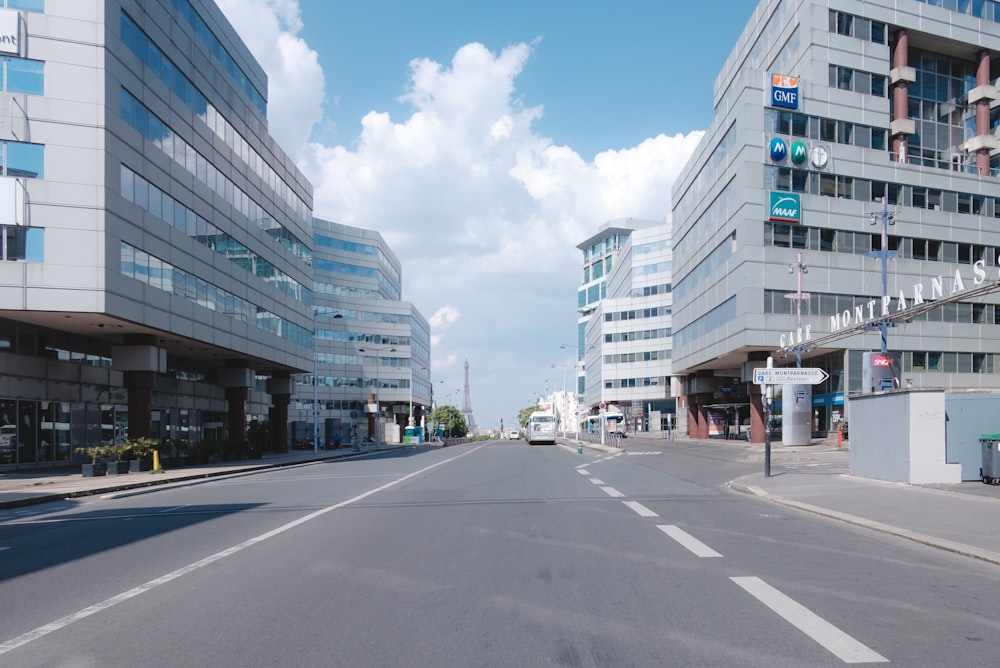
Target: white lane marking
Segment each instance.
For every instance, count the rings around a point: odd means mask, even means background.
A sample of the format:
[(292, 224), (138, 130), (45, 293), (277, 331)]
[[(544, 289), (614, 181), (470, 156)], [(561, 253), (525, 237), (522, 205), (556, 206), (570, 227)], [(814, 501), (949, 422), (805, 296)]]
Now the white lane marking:
[(674, 525), (657, 525), (658, 528), (681, 545), (699, 557), (722, 557), (722, 555), (695, 538), (682, 529)]
[(11, 651), (100, 612), (150, 591), (210, 564), (228, 557), (333, 511), (352, 504), (421, 474), (470, 454), (486, 446), (480, 446), (408, 474), (346, 500), (321, 509), (195, 562), (93, 605), (27, 632), (0, 644), (0, 656)]
[(186, 508), (190, 504), (183, 504), (185, 505), (180, 505), (169, 508), (159, 511), (157, 512), (160, 513), (167, 513)]
[(759, 578), (755, 577), (731, 577), (730, 579), (791, 624), (846, 663), (862, 663), (889, 662), (889, 660), (875, 652)]
[(624, 504), (642, 517), (658, 517), (658, 514), (639, 503), (634, 501), (625, 501)]
[(0, 546), (0, 551), (11, 549), (9, 546)]
[(582, 475), (590, 475), (588, 470), (581, 468), (578, 469), (578, 472)]
[(597, 478), (590, 478), (590, 480), (593, 484), (598, 485), (605, 485), (605, 483), (601, 480)]
[(610, 496), (616, 498), (624, 497), (625, 495), (613, 488), (614, 487), (607, 486), (600, 488)]

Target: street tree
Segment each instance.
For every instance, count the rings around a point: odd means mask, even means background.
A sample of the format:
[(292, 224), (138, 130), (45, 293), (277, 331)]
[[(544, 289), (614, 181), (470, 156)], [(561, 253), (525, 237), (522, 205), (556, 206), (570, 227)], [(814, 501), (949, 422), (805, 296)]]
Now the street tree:
[(444, 435), (451, 437), (463, 437), (467, 435), (468, 431), (465, 419), (457, 407), (449, 405), (444, 405), (436, 408), (431, 415), (435, 430), (442, 423), (444, 423)]

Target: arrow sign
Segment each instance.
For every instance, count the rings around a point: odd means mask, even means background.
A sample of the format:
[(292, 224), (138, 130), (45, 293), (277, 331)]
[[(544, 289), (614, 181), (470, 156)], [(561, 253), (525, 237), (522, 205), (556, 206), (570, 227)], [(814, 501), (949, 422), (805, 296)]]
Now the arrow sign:
[(829, 376), (827, 372), (819, 368), (753, 368), (753, 383), (759, 385), (782, 384), (809, 384), (814, 385), (819, 384), (826, 380)]

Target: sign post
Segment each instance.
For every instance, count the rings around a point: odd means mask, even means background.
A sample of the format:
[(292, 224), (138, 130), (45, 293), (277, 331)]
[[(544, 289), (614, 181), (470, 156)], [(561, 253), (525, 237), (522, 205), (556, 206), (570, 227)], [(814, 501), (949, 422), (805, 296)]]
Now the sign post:
[(819, 384), (826, 380), (829, 376), (827, 372), (820, 368), (772, 368), (772, 359), (768, 357), (768, 366), (764, 368), (753, 368), (753, 384), (764, 386), (765, 434), (765, 477), (770, 477), (771, 451), (772, 407), (773, 393), (772, 386), (776, 384), (807, 384), (814, 385)]

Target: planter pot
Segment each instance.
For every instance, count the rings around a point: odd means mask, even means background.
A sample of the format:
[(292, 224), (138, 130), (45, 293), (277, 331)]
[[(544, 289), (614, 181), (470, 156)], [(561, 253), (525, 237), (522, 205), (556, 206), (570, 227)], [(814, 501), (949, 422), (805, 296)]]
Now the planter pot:
[(82, 464), (82, 473), (83, 477), (94, 477), (107, 475), (107, 464), (102, 462), (89, 464)]
[(152, 459), (129, 460), (129, 472), (147, 472), (152, 470), (153, 463)]
[(109, 462), (107, 465), (107, 475), (120, 475), (129, 473), (129, 462), (125, 461), (126, 462)]

